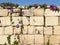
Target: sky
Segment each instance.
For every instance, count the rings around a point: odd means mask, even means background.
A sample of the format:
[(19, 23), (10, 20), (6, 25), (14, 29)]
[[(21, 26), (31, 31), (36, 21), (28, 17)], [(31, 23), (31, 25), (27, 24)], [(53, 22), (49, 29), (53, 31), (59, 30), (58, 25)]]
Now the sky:
[(34, 4), (44, 4), (51, 5), (55, 5), (60, 6), (60, 0), (0, 0), (0, 3), (7, 2), (11, 2), (17, 4), (19, 4), (21, 6), (25, 6), (26, 4), (26, 6)]

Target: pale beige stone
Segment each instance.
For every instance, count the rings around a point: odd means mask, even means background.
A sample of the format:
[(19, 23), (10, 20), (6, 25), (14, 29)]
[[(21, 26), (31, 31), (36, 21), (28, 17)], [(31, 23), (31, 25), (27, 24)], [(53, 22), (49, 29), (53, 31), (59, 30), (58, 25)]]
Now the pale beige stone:
[(46, 45), (48, 41), (48, 39), (50, 44), (50, 39), (51, 35), (45, 35), (44, 37), (44, 41)]
[(35, 27), (33, 26), (28, 26), (27, 32), (29, 33), (27, 34), (34, 34)]
[(35, 28), (34, 33), (37, 34), (41, 34), (42, 36), (43, 32), (43, 26), (35, 26)]
[(12, 44), (13, 44), (15, 39), (13, 38), (15, 38), (14, 35), (11, 35), (10, 39), (11, 43)]
[(4, 27), (0, 27), (0, 35), (3, 35), (4, 33)]
[(5, 27), (5, 34), (9, 34), (7, 35), (13, 34), (13, 27), (11, 26), (7, 26), (9, 27)]
[(26, 43), (27, 45), (28, 39), (28, 35), (20, 35), (20, 43)]
[(44, 42), (43, 35), (35, 35), (35, 43), (39, 43), (43, 44)]
[(14, 35), (15, 33), (20, 34), (21, 30), (21, 27), (18, 28), (14, 27), (13, 26), (14, 30)]
[(45, 22), (46, 26), (53, 26), (58, 25), (58, 17), (46, 17), (46, 18)]
[(58, 34), (56, 35), (60, 34), (60, 26), (54, 26), (54, 34)]
[(33, 11), (35, 12), (33, 12), (35, 16), (43, 16), (44, 14), (44, 9), (38, 9), (38, 8)]
[(30, 17), (30, 25), (44, 25), (44, 20), (42, 16), (40, 17)]
[(0, 9), (0, 16), (7, 16), (8, 14), (8, 10), (6, 9)]
[(23, 16), (33, 16), (33, 12), (31, 10), (27, 9), (21, 11), (25, 12), (23, 14)]
[(27, 28), (29, 27), (25, 26), (24, 26), (23, 30), (23, 34), (27, 34)]
[(22, 17), (23, 25), (27, 25), (31, 23), (30, 22), (29, 19), (30, 21), (29, 17)]
[(28, 35), (27, 39), (28, 37), (28, 42), (26, 43), (30, 44), (33, 44), (34, 42), (34, 35)]
[[(22, 18), (20, 17), (12, 17), (12, 24), (13, 22), (12, 26), (16, 26), (18, 23), (21, 27), (21, 22)], [(19, 22), (20, 20), (20, 24)]]
[(2, 26), (2, 17), (0, 17), (0, 26)]
[(12, 16), (19, 16), (19, 13), (13, 13)]
[(45, 12), (45, 16), (60, 16), (60, 12), (56, 11), (53, 11), (49, 9), (46, 9)]
[(7, 35), (0, 35), (0, 44), (8, 43), (7, 40)]
[(44, 34), (50, 34), (51, 36), (52, 32), (52, 27), (44, 27)]
[(10, 18), (11, 17), (2, 17), (1, 24), (2, 22), (2, 26), (7, 26), (11, 25)]
[(60, 43), (60, 36), (58, 35), (52, 35), (50, 38), (50, 43), (52, 44), (56, 43)]

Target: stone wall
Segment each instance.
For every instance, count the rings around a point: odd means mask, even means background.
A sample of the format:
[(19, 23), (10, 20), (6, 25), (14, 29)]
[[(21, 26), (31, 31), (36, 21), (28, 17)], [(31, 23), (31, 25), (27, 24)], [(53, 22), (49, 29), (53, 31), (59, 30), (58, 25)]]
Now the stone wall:
[[(7, 38), (10, 34), (11, 35), (10, 40), (12, 45), (16, 39), (18, 42), (18, 35), (19, 37), (19, 42), (20, 44), (18, 45), (47, 45), (48, 42), (50, 45), (60, 45), (60, 12), (51, 11), (50, 9), (46, 9), (45, 11), (42, 9), (31, 9), (27, 10), (29, 9), (23, 10), (21, 11), (24, 11), (23, 16), (19, 16), (19, 13), (13, 13), (12, 16), (12, 22), (11, 20), (11, 16), (12, 15), (8, 14), (8, 10), (6, 9), (0, 9), (0, 44), (4, 44), (7, 43), (5, 44), (9, 45), (8, 42)], [(18, 27), (15, 26), (19, 25), (18, 26)]]

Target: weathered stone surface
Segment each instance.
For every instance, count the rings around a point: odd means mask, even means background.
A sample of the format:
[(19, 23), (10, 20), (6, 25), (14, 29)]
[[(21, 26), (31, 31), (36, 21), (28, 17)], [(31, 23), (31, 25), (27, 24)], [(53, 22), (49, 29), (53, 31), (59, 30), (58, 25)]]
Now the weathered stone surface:
[(30, 17), (30, 25), (44, 25), (44, 20), (42, 16), (40, 17)]
[(43, 32), (43, 26), (35, 26), (34, 34), (41, 34), (42, 36)]
[(4, 27), (0, 27), (0, 35), (3, 35), (4, 33)]
[(52, 27), (44, 27), (44, 34), (47, 34), (52, 35)]
[(16, 26), (18, 23), (21, 27), (21, 22), (22, 18), (20, 17), (12, 17), (12, 26)]
[(53, 11), (49, 9), (46, 9), (45, 12), (45, 16), (60, 16), (60, 12), (56, 11)]
[(38, 43), (43, 44), (44, 42), (43, 35), (35, 35), (35, 43)]
[(50, 38), (50, 43), (52, 44), (56, 43), (60, 43), (60, 36), (58, 35), (52, 35)]
[(13, 26), (14, 34), (16, 34), (14, 33), (20, 34), (21, 30), (21, 27), (18, 28), (14, 27)]
[(33, 44), (34, 42), (34, 35), (28, 35), (27, 39), (28, 37), (28, 42), (26, 43), (30, 44)]
[(45, 25), (48, 26), (54, 26), (58, 25), (58, 17), (46, 17), (45, 21)]
[(1, 22), (2, 26), (7, 26), (11, 25), (10, 18), (11, 17), (0, 17), (2, 18)]
[(9, 27), (5, 27), (5, 34), (11, 35), (12, 33), (13, 35), (13, 27), (11, 26), (7, 26)]
[(0, 9), (0, 16), (7, 16), (8, 14), (8, 10), (6, 9)]
[(60, 26), (54, 26), (54, 34), (59, 35), (60, 33)]
[(29, 25), (30, 23), (30, 18), (28, 17), (22, 17), (23, 25)]
[(43, 16), (44, 14), (44, 9), (37, 9), (39, 8), (35, 9), (33, 13), (34, 13), (34, 16)]
[(27, 10), (22, 10), (23, 16), (33, 16), (33, 11), (29, 9), (28, 10), (26, 9)]
[(7, 40), (7, 35), (0, 35), (0, 44), (8, 43)]

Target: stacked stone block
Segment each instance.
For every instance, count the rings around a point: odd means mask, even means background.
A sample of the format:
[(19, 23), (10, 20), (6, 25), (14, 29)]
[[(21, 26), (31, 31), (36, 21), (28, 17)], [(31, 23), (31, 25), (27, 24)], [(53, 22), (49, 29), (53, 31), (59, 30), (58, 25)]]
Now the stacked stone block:
[[(20, 42), (19, 41), (20, 44), (18, 45), (47, 45), (47, 44), (49, 40), (49, 44), (52, 45), (60, 45), (60, 12), (51, 11), (50, 9), (46, 9), (44, 12), (44, 9), (32, 9), (34, 10), (30, 9), (25, 9), (21, 10), (23, 11), (23, 16), (18, 16), (21, 14), (19, 13), (13, 13), (12, 16), (12, 20), (11, 22), (11, 17), (10, 16), (12, 15), (9, 14), (7, 9), (0, 9), (1, 10), (0, 15), (0, 44), (2, 44), (7, 43), (5, 44), (9, 45), (7, 39), (8, 36), (11, 35), (11, 39), (9, 40), (11, 40), (11, 44), (13, 45), (14, 41), (17, 40), (18, 40), (17, 36), (19, 35), (19, 40)], [(16, 27), (17, 23), (19, 25), (18, 28)], [(14, 11), (18, 10), (20, 9), (14, 9)], [(23, 24), (23, 27), (20, 26)], [(20, 32), (22, 31), (22, 33)], [(22, 27), (22, 30), (21, 29)]]

